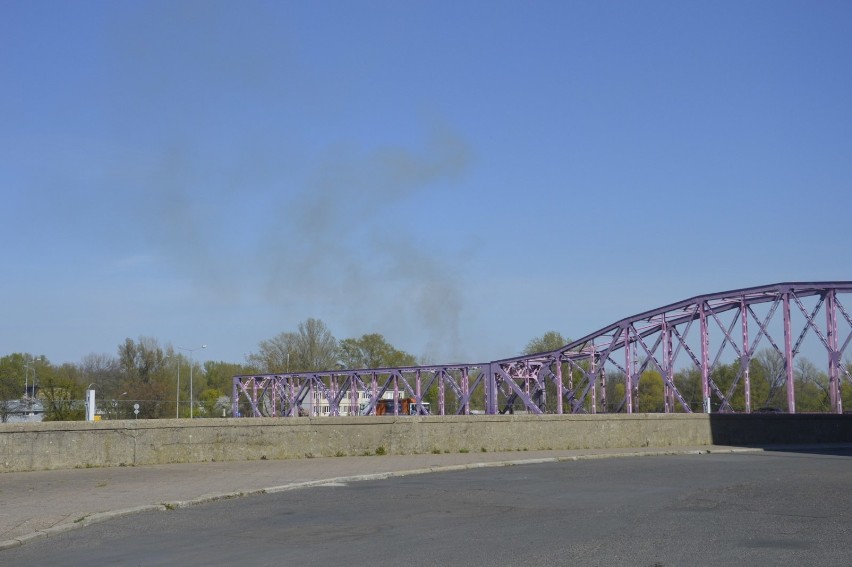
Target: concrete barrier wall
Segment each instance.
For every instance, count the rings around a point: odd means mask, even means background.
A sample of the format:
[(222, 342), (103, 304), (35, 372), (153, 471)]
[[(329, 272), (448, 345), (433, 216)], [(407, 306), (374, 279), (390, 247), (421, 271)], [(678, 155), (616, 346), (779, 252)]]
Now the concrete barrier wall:
[(685, 414), (553, 415), (537, 416), (525, 415), (504, 416), (465, 416), (321, 418), (263, 418), (39, 423), (0, 425), (0, 472), (215, 461), (300, 458), (376, 454), (412, 454), (438, 452), (463, 452), (640, 447), (661, 447), (787, 443), (852, 442), (852, 416), (824, 415), (712, 415)]

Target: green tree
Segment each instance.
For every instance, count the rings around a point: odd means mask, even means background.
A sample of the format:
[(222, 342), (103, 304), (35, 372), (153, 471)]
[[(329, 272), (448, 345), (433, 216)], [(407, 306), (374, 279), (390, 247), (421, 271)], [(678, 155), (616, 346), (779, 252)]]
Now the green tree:
[(413, 366), (417, 364), (416, 357), (406, 352), (397, 349), (388, 343), (382, 334), (364, 334), (359, 338), (349, 338), (341, 341), (339, 347), (339, 355), (341, 364), (346, 368), (355, 369), (362, 368), (366, 369), (373, 368)]
[[(559, 332), (551, 330), (544, 333), (542, 336), (531, 339), (523, 349), (522, 354), (529, 355), (557, 350), (565, 346), (571, 340), (565, 338)], [(557, 388), (555, 382), (555, 376), (545, 378), (544, 386), (543, 397), (543, 411), (550, 413), (556, 412), (558, 402), (557, 397)], [(564, 384), (571, 370), (569, 364), (565, 363), (561, 367)], [(566, 405), (562, 410), (566, 412), (571, 411)], [(590, 400), (586, 400), (586, 408), (590, 407)], [(539, 397), (539, 405), (542, 406), (540, 402), (542, 398)], [(539, 391), (539, 396), (543, 392)]]
[[(257, 370), (247, 366), (225, 362), (208, 361), (204, 363), (203, 372), (204, 381), (202, 389), (198, 396), (199, 406), (199, 415), (207, 417), (222, 417), (222, 408), (226, 410), (227, 415), (230, 411), (230, 399), (233, 389), (233, 376), (255, 374)], [(223, 399), (228, 401), (223, 406)]]
[(0, 358), (0, 422), (7, 422), (12, 412), (16, 410), (20, 400), (24, 393), (24, 381), (23, 379), (25, 354), (15, 353)]
[(85, 407), (79, 402), (83, 395), (83, 387), (79, 382), (79, 370), (75, 365), (65, 364), (57, 369), (48, 368), (43, 371), (40, 380), (40, 393), (39, 397), (43, 404), (45, 421), (68, 421), (85, 419)]
[(201, 417), (221, 417), (221, 411), (217, 413), (217, 408), (219, 401), (224, 395), (222, 392), (214, 388), (207, 388), (198, 396), (197, 411), (197, 415)]
[[(728, 365), (720, 364), (712, 371), (711, 378), (722, 393), (727, 396), (730, 392), (729, 407), (723, 408), (727, 411), (744, 411), (745, 407), (745, 397), (744, 380), (740, 373), (740, 363), (737, 361)], [(721, 409), (722, 403), (715, 393), (711, 396), (713, 412)]]
[(618, 372), (607, 378), (607, 412), (615, 412), (620, 406), (622, 412), (626, 412), (626, 407), (621, 407), (626, 395), (625, 381), (625, 374)]
[(522, 353), (526, 355), (552, 351), (559, 349), (564, 346), (570, 341), (562, 336), (558, 331), (548, 331), (541, 336), (530, 340), (525, 347)]
[(321, 320), (310, 318), (299, 324), (297, 341), (296, 343), (299, 366), (308, 371), (330, 370), (335, 368), (337, 364), (338, 345), (337, 341), (330, 331)]
[(118, 349), (120, 369), (124, 373), (125, 377), (147, 383), (155, 379), (155, 374), (163, 368), (164, 362), (167, 357), (155, 338), (149, 337), (140, 337), (137, 343), (128, 338)]
[(786, 397), (786, 363), (783, 356), (774, 349), (767, 348), (758, 352), (753, 360), (757, 371), (752, 373), (751, 379), (752, 389), (752, 409), (763, 407), (777, 407), (786, 408), (787, 404)]
[(233, 383), (232, 381), (234, 376), (250, 374), (254, 374), (256, 370), (248, 366), (221, 361), (206, 361), (203, 366), (203, 370), (204, 384), (202, 389), (215, 389), (219, 391), (230, 395)]
[(841, 398), (841, 403), (844, 411), (852, 411), (852, 381), (847, 377), (852, 375), (852, 362), (847, 360), (846, 365), (846, 373), (845, 377), (842, 372), (840, 377), (841, 381), (840, 388)]
[(121, 371), (118, 359), (109, 355), (92, 353), (83, 357), (78, 369), (77, 379), (84, 388), (90, 384), (96, 385), (99, 397), (103, 399), (110, 399), (121, 395), (124, 378)]
[(122, 389), (127, 392), (126, 400), (140, 404), (139, 418), (155, 418), (168, 417), (174, 407), (172, 400), (174, 395), (172, 378), (167, 363), (167, 356), (154, 337), (140, 337), (137, 343), (128, 338), (118, 349), (119, 368), (123, 378)]
[(267, 373), (315, 371), (336, 369), (338, 354), (338, 342), (321, 320), (310, 318), (298, 324), (298, 332), (284, 332), (271, 339), (259, 342), (259, 351), (251, 354), (246, 358), (249, 365), (256, 367)]
[(638, 391), (638, 411), (641, 413), (662, 413), (665, 409), (664, 392), (662, 375), (656, 370), (642, 372), (639, 380)]
[(795, 384), (796, 406), (797, 412), (826, 412), (831, 410), (829, 384), (828, 374), (817, 369), (815, 365), (807, 358), (801, 357), (796, 360)]
[(38, 388), (34, 387), (51, 368), (50, 364), (44, 356), (34, 356), (28, 353), (14, 353), (0, 358), (0, 421), (7, 422), (13, 412), (19, 411), (27, 393), (32, 396), (36, 396)]
[(247, 364), (262, 373), (282, 373), (300, 370), (296, 346), (298, 338), (297, 334), (292, 332), (283, 332), (270, 339), (261, 341), (258, 345), (258, 351), (247, 356)]
[[(687, 404), (693, 412), (701, 412), (703, 407), (702, 378), (700, 369), (695, 366), (677, 371), (674, 376), (674, 382), (675, 386)], [(675, 403), (675, 411), (680, 412), (684, 411), (680, 403)]]

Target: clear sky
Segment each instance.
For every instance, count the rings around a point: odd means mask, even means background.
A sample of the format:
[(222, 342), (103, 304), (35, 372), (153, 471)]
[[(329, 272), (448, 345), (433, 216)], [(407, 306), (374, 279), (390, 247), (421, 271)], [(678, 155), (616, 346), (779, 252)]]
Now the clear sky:
[(700, 294), (779, 281), (852, 280), (852, 2), (844, 1), (382, 1), (117, 1), (4, 0), (0, 5), (0, 158), (3, 270), (0, 286), (0, 356), (18, 351), (46, 355), (53, 363), (78, 362), (88, 353), (114, 354), (125, 338), (151, 337), (175, 346), (210, 345), (195, 358), (241, 362), (260, 343), (310, 317), (322, 319), (339, 339), (378, 331), (395, 346), (434, 362), (481, 361), (514, 356), (533, 338), (553, 329), (575, 339), (623, 317)]

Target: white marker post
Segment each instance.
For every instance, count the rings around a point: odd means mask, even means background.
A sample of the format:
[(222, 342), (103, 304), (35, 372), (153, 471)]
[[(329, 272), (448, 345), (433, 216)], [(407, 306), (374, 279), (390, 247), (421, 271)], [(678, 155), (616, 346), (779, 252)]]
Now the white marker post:
[(95, 402), (95, 390), (89, 388), (86, 392), (86, 421), (90, 422), (94, 421), (96, 405)]

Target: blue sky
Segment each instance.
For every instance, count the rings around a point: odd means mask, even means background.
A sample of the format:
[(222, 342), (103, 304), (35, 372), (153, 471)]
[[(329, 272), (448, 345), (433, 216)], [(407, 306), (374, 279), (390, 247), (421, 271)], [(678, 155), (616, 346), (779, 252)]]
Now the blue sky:
[(378, 331), (396, 346), (433, 362), (483, 361), (516, 355), (531, 338), (553, 329), (575, 339), (626, 316), (699, 294), (784, 281), (850, 280), (852, 189), (852, 2), (642, 2), (360, 1), (286, 2), (5, 0), (0, 6), (0, 185), (3, 197), (0, 353), (45, 354), (53, 363), (76, 362), (89, 353), (113, 354), (124, 339), (149, 336), (176, 346), (210, 345), (198, 358), (239, 362), (260, 343), (310, 317), (321, 318), (339, 339)]

